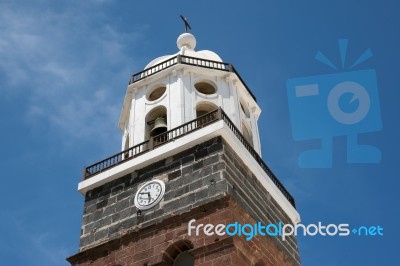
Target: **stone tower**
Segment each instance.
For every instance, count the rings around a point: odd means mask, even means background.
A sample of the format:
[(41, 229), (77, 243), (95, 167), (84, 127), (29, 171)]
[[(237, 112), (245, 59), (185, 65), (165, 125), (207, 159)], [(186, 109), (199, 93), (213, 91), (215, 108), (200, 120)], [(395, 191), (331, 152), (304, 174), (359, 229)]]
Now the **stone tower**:
[(196, 39), (191, 33), (184, 33), (178, 37), (177, 44), (179, 51), (175, 54), (160, 57), (152, 61), (141, 72), (131, 76), (126, 92), (119, 123), (122, 134), (121, 152), (85, 168), (82, 181), (77, 188), (85, 198), (82, 227), (78, 253), (66, 259), (73, 265), (107, 265), (111, 266), (142, 265), (300, 265), (296, 238), (292, 235), (284, 240), (278, 236), (257, 235), (249, 239), (248, 234), (231, 236), (221, 226), (236, 224), (297, 224), (300, 220), (293, 198), (261, 158), (261, 148), (257, 121), (261, 112), (254, 96), (232, 64), (226, 63), (214, 52), (206, 50), (196, 51)]

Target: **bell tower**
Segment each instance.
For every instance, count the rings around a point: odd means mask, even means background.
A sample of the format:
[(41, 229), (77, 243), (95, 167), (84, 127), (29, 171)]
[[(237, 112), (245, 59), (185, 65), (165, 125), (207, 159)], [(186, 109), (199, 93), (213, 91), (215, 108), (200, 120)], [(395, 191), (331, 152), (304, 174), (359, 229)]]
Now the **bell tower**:
[[(201, 229), (200, 225), (257, 224), (297, 224), (300, 220), (294, 199), (261, 158), (261, 147), (257, 121), (261, 112), (254, 96), (232, 64), (224, 62), (216, 53), (206, 50), (196, 51), (196, 38), (186, 31), (177, 38), (178, 53), (155, 58), (140, 72), (131, 76), (126, 92), (118, 125), (122, 135), (121, 152), (84, 168), (83, 179), (78, 185), (78, 189), (85, 199), (82, 226), (78, 253), (66, 259), (73, 265), (215, 265), (223, 263), (229, 265), (301, 265), (296, 238), (292, 235), (283, 240), (278, 236), (254, 235), (250, 240), (243, 235), (213, 234)], [(199, 226), (199, 230), (191, 230), (192, 226)]]
[(253, 148), (260, 154), (260, 144), (257, 124), (257, 120), (261, 111), (256, 102), (254, 97), (244, 84), (234, 78), (232, 65), (224, 63), (218, 55), (208, 50), (195, 51), (196, 43), (195, 37), (189, 33), (185, 33), (178, 36), (177, 43), (179, 53), (172, 55), (162, 56), (150, 62), (143, 71), (132, 76), (126, 94), (119, 123), (119, 128), (123, 132), (122, 147), (125, 149), (147, 140), (151, 137), (177, 127), (202, 115), (221, 107), (239, 129)]

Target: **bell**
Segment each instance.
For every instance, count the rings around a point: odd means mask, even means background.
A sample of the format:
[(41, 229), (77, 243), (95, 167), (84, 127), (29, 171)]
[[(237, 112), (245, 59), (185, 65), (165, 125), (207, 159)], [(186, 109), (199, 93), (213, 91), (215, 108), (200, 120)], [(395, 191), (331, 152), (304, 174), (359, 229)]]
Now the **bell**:
[(151, 131), (150, 136), (153, 137), (158, 135), (162, 133), (167, 131), (167, 125), (164, 117), (158, 117), (154, 122), (154, 126)]

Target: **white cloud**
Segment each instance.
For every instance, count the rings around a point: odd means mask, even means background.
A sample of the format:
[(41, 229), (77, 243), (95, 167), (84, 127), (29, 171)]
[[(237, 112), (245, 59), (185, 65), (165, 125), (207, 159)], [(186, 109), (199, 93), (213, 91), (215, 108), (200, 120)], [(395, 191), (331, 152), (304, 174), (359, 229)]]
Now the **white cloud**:
[(39, 121), (49, 123), (53, 129), (58, 130), (72, 138), (95, 138), (105, 139), (118, 134), (117, 123), (126, 83), (129, 78), (130, 68), (134, 63), (131, 55), (127, 53), (128, 47), (133, 45), (141, 36), (140, 31), (147, 27), (141, 26), (138, 32), (124, 33), (104, 17), (101, 10), (83, 3), (67, 5), (63, 8), (51, 8), (51, 2), (44, 2), (35, 6), (27, 4), (0, 3), (0, 92), (10, 94), (17, 94), (27, 98), (26, 117), (29, 124), (34, 125)]

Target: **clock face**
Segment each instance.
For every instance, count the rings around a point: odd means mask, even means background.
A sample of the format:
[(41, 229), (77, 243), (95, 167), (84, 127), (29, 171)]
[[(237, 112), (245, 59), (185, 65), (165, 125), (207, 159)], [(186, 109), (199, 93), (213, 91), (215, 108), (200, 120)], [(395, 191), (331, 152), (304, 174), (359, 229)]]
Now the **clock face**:
[(146, 183), (139, 188), (135, 196), (135, 205), (138, 209), (143, 210), (149, 209), (153, 207), (159, 203), (163, 196), (165, 191), (165, 183), (160, 180), (154, 180)]

